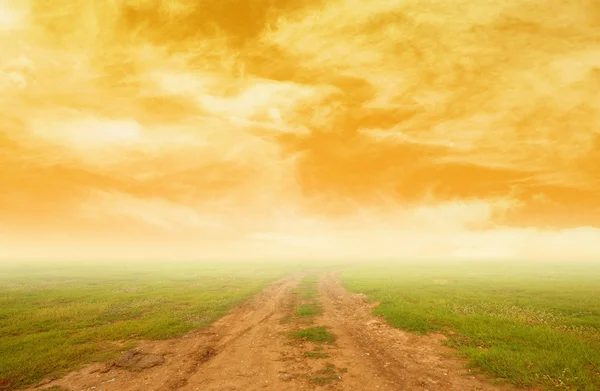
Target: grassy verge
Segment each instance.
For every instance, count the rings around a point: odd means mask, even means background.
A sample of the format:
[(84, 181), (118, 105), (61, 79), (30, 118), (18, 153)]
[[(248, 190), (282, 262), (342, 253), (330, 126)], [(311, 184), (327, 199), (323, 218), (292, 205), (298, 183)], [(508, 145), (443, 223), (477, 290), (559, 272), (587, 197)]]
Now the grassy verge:
[(473, 367), (479, 368), (489, 376), (501, 378), (515, 385), (524, 386), (542, 385), (547, 389), (591, 391), (600, 389), (600, 263), (519, 263), (447, 262), (443, 263), (411, 263), (391, 265), (387, 264), (360, 266), (346, 270), (342, 275), (343, 283), (349, 290), (368, 294), (369, 298), (382, 303), (374, 310), (394, 326), (418, 333), (443, 332), (449, 337), (449, 345), (457, 348)]
[(59, 376), (86, 363), (108, 359), (124, 348), (132, 347), (137, 339), (164, 339), (178, 336), (193, 329), (207, 326), (234, 306), (262, 289), (271, 281), (297, 269), (296, 265), (251, 264), (137, 263), (88, 263), (73, 264), (0, 264), (0, 386), (11, 389), (33, 384), (49, 376)]

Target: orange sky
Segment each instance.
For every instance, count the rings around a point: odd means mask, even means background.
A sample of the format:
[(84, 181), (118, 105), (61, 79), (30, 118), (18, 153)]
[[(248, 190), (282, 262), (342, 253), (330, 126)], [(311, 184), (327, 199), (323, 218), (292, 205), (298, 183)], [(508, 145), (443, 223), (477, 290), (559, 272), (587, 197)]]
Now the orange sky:
[(287, 0), (101, 0), (0, 0), (0, 257), (97, 258), (124, 257), (227, 258), (345, 257), (560, 258), (600, 257), (600, 3), (596, 0), (447, 0)]

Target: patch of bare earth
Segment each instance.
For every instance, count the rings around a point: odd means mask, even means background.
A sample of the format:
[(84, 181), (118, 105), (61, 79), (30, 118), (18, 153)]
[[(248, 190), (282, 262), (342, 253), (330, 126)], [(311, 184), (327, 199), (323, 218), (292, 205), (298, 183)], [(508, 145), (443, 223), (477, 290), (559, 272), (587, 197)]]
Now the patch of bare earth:
[(61, 379), (47, 382), (29, 390), (41, 390), (57, 386), (73, 391), (88, 390), (101, 391), (204, 390), (300, 390), (315, 389), (352, 390), (504, 390), (509, 389), (491, 385), (469, 374), (463, 363), (449, 354), (450, 350), (441, 346), (442, 336), (415, 336), (393, 328), (371, 315), (372, 306), (360, 295), (352, 294), (343, 289), (335, 277), (329, 274), (319, 281), (319, 297), (324, 313), (312, 320), (312, 326), (326, 326), (337, 338), (334, 344), (318, 344), (289, 338), (290, 332), (307, 326), (306, 322), (293, 318), (296, 301), (293, 291), (300, 277), (290, 277), (274, 283), (252, 299), (215, 323), (209, 328), (190, 333), (181, 338), (164, 341), (150, 341), (139, 343), (136, 349), (125, 353), (118, 359), (107, 363), (90, 365)]

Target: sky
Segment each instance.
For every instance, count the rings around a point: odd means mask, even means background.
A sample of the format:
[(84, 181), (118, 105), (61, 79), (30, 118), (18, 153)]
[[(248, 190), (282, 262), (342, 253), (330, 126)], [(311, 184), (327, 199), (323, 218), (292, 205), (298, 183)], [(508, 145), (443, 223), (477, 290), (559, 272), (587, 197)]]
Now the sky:
[(600, 258), (600, 3), (596, 0), (444, 0), (250, 0), (0, 0), (0, 258), (87, 258), (274, 259), (297, 258), (581, 259)]

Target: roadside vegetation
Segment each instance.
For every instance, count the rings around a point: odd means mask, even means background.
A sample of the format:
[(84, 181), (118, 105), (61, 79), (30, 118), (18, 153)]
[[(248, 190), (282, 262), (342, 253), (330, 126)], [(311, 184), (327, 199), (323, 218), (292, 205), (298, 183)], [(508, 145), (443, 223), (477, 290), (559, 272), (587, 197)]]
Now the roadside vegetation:
[(336, 381), (342, 380), (342, 375), (348, 372), (348, 368), (340, 368), (336, 367), (333, 363), (325, 363), (322, 369), (315, 371), (312, 377), (309, 378), (309, 380), (312, 384), (324, 386), (330, 384)]
[[(322, 309), (316, 299), (318, 278), (314, 275), (309, 275), (302, 278), (296, 290), (296, 295), (295, 316), (299, 323), (314, 323), (314, 317), (322, 314)], [(337, 338), (323, 326), (310, 327), (293, 330), (289, 335), (293, 338), (304, 341), (312, 342), (318, 344), (333, 344)], [(312, 352), (306, 352), (304, 356), (310, 358), (321, 358), (324, 353), (316, 354)]]
[(298, 286), (296, 291), (300, 300), (312, 300), (315, 298), (317, 291), (317, 284), (318, 280), (316, 275), (309, 275), (304, 277), (303, 277)]
[(225, 314), (233, 307), (264, 288), (269, 282), (299, 269), (299, 265), (264, 263), (190, 263), (180, 262), (166, 263), (139, 262), (121, 263), (82, 262), (69, 264), (41, 263), (0, 264), (0, 389), (12, 389), (34, 384), (49, 376), (58, 376), (87, 363), (106, 360), (113, 357), (120, 351), (132, 348), (137, 340), (171, 338), (208, 325)]
[(471, 262), (415, 263), (374, 264), (350, 268), (341, 273), (343, 283), (348, 290), (367, 294), (370, 300), (381, 303), (373, 312), (383, 316), (391, 325), (416, 333), (443, 332), (448, 338), (448, 345), (456, 348), (473, 366), (489, 376), (520, 386), (542, 385), (545, 389), (591, 391), (600, 390), (600, 263), (565, 262), (561, 263)]
[[(302, 347), (310, 349), (302, 353), (302, 358), (313, 360), (324, 360), (330, 357), (329, 353), (323, 350), (326, 345), (330, 347), (335, 344), (337, 337), (324, 326), (312, 326), (297, 329), (290, 332), (289, 335), (292, 339), (302, 342)], [(314, 324), (317, 316), (322, 314), (322, 309), (317, 299), (317, 291), (318, 277), (315, 275), (307, 275), (301, 280), (296, 290), (295, 319), (298, 325)], [(342, 374), (346, 372), (347, 368), (341, 369), (337, 368), (334, 364), (326, 361), (321, 369), (315, 370), (306, 377), (309, 383), (315, 385), (326, 385), (342, 379)]]
[(329, 354), (325, 352), (315, 351), (307, 351), (309, 352), (304, 352), (304, 357), (306, 358), (321, 359), (328, 358), (329, 356)]
[(317, 290), (317, 277), (314, 275), (304, 276), (300, 282), (296, 290), (297, 303), (295, 313), (296, 317), (307, 318), (311, 318), (321, 314), (322, 310), (315, 298)]
[(330, 344), (334, 343), (336, 339), (335, 335), (331, 333), (323, 326), (314, 327), (306, 328), (291, 332), (290, 335), (294, 338), (306, 341), (317, 343), (323, 343)]

